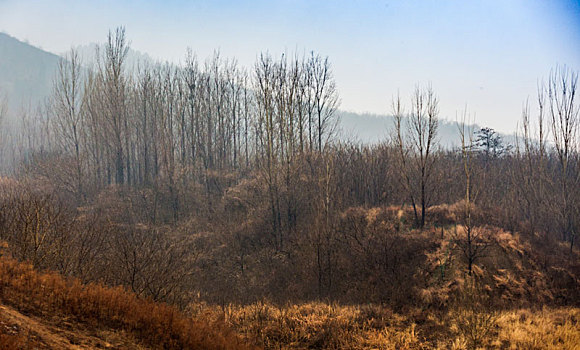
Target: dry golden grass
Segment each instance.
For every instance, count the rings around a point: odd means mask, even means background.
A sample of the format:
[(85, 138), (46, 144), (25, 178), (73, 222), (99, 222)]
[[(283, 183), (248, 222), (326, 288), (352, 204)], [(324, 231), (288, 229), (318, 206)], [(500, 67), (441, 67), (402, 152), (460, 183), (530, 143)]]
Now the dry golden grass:
[[(172, 349), (246, 349), (251, 347), (245, 345), (224, 323), (217, 320), (210, 322), (206, 319), (185, 317), (174, 307), (139, 298), (122, 288), (110, 288), (97, 284), (84, 285), (75, 279), (66, 279), (55, 273), (39, 273), (30, 266), (5, 257), (0, 257), (0, 304), (8, 305), (24, 314), (33, 315), (39, 318), (57, 318), (64, 319), (98, 329), (109, 329), (119, 332), (126, 332), (139, 343), (149, 348)], [(5, 332), (0, 336), (3, 343), (1, 349), (6, 348), (10, 343), (13, 348), (21, 348), (22, 336)]]
[[(225, 307), (198, 305), (192, 307), (192, 313), (203, 312), (207, 315), (210, 309), (212, 319), (223, 319), (247, 340), (267, 349), (455, 349), (470, 349), (470, 342), (460, 330), (457, 323), (463, 320), (457, 317), (455, 312), (440, 314), (418, 310), (411, 310), (405, 314), (395, 314), (387, 308), (374, 305), (346, 306), (318, 303), (311, 303), (281, 307), (268, 303), (261, 302), (245, 306), (230, 305)], [(522, 310), (495, 312), (493, 329), (480, 345), (480, 349), (580, 349), (580, 308), (545, 308), (539, 311)]]
[[(407, 317), (392, 313), (389, 309), (371, 305), (367, 306), (344, 306), (321, 303), (311, 303), (278, 307), (272, 304), (262, 302), (244, 306), (230, 305), (226, 307), (216, 307), (198, 306), (197, 310), (212, 309), (214, 318), (222, 318), (248, 340), (267, 349), (302, 349), (306, 348), (327, 349), (429, 349), (429, 343), (424, 341), (417, 332), (417, 324)], [(432, 319), (427, 321), (437, 324), (436, 320)]]
[(497, 339), (493, 343), (494, 347), (512, 349), (580, 349), (580, 309), (575, 308), (551, 309), (545, 308), (535, 312), (527, 310), (520, 310), (505, 312), (501, 313), (497, 320), (499, 328)]

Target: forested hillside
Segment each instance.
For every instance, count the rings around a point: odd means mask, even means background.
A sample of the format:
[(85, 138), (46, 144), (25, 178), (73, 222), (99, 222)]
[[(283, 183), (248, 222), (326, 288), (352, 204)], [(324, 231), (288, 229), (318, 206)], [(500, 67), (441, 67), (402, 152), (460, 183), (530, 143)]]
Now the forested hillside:
[[(392, 100), (393, 127), (382, 142), (364, 144), (337, 138), (339, 98), (330, 58), (312, 52), (305, 55), (260, 55), (252, 67), (241, 67), (235, 60), (217, 54), (204, 60), (189, 49), (183, 66), (149, 62), (130, 72), (125, 66), (129, 45), (123, 27), (111, 32), (94, 69), (84, 69), (74, 49), (59, 64), (49, 104), (27, 118), (21, 135), (7, 154), (14, 160), (14, 172), (0, 181), (0, 238), (8, 244), (5, 253), (42, 271), (54, 271), (82, 282), (124, 287), (138, 297), (174, 305), (192, 315), (223, 320), (248, 341), (267, 348), (387, 348), (533, 347), (533, 336), (517, 336), (513, 329), (533, 329), (540, 347), (573, 348), (579, 338), (580, 252), (577, 242), (580, 225), (580, 116), (576, 91), (579, 73), (564, 66), (553, 68), (539, 87), (537, 101), (525, 105), (517, 141), (511, 145), (492, 129), (471, 127), (472, 117), (466, 109), (457, 125), (457, 148), (442, 147), (438, 92), (430, 84), (417, 84), (413, 94)], [(535, 328), (528, 323), (551, 319), (559, 320), (555, 327)]]

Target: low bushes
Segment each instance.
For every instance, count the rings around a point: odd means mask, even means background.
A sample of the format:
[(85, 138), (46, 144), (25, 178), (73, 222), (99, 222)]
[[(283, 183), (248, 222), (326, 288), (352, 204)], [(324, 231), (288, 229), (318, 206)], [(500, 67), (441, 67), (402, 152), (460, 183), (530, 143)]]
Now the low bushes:
[(79, 322), (84, 322), (94, 327), (99, 327), (132, 333), (143, 345), (166, 349), (249, 349), (223, 323), (216, 320), (209, 322), (201, 317), (194, 319), (186, 317), (173, 306), (139, 298), (121, 287), (111, 288), (98, 284), (83, 284), (76, 279), (66, 279), (55, 273), (38, 273), (29, 265), (18, 262), (4, 256), (0, 260), (0, 301), (24, 312), (40, 316), (44, 315), (70, 317)]

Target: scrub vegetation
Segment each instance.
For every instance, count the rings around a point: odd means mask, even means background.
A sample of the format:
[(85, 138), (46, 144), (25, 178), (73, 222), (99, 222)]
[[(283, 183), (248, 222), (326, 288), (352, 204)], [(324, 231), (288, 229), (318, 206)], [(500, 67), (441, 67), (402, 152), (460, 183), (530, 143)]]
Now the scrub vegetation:
[(475, 349), (480, 348), (577, 349), (580, 342), (580, 252), (577, 242), (580, 225), (580, 118), (577, 95), (578, 72), (556, 66), (539, 86), (537, 102), (524, 105), (521, 128), (514, 144), (508, 144), (491, 128), (472, 129), (469, 110), (460, 113), (458, 148), (442, 148), (439, 136), (439, 100), (434, 86), (418, 84), (411, 96), (396, 96), (392, 102), (393, 127), (382, 143), (367, 145), (336, 139), (338, 95), (330, 59), (315, 53), (258, 57), (253, 67), (244, 67), (218, 53), (202, 61), (189, 49), (184, 65), (145, 62), (130, 70), (124, 67), (129, 48), (123, 27), (110, 33), (93, 66), (85, 66), (74, 49), (61, 61), (49, 103), (23, 114), (22, 129), (4, 140), (3, 154), (10, 160), (0, 181), (0, 341), (6, 349), (97, 347), (181, 349), (189, 348), (344, 349)]

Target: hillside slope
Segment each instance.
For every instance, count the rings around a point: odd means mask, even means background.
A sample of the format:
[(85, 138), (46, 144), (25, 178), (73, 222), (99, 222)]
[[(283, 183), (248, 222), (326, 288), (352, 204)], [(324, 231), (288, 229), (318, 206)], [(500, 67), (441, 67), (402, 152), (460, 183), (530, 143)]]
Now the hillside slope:
[(0, 345), (2, 349), (19, 348), (50, 349), (91, 349), (96, 348), (109, 349), (149, 349), (142, 345), (138, 345), (137, 340), (123, 333), (109, 330), (94, 330), (73, 322), (57, 318), (53, 319), (25, 315), (8, 306), (0, 305)]
[(0, 257), (0, 348), (4, 350), (19, 349), (86, 349), (103, 348), (126, 349), (250, 349), (221, 321), (209, 321), (200, 316), (195, 319), (187, 317), (171, 306), (139, 298), (122, 288), (110, 288), (97, 284), (84, 285), (75, 279), (66, 279), (55, 273), (39, 273), (27, 265), (6, 257)]
[(468, 274), (465, 252), (467, 241), (465, 227), (460, 224), (464, 206), (462, 202), (451, 205), (430, 206), (426, 229), (420, 230), (412, 227), (413, 215), (411, 207), (352, 207), (343, 212), (337, 225), (342, 243), (349, 240), (353, 243), (340, 252), (340, 245), (333, 246), (338, 255), (332, 268), (340, 273), (333, 284), (339, 285), (345, 281), (348, 285), (338, 291), (334, 300), (287, 303), (260, 301), (245, 305), (213, 306), (214, 319), (223, 319), (248, 340), (267, 349), (563, 349), (580, 350), (580, 251), (571, 252), (566, 244), (537, 233), (502, 228), (490, 209), (475, 208), (472, 218), (474, 238), (472, 248), (485, 249), (474, 262), (472, 274)]
[[(338, 135), (341, 139), (369, 144), (378, 144), (390, 140), (394, 130), (394, 117), (390, 115), (378, 115), (374, 114), (339, 111), (338, 114), (340, 118), (339, 125)], [(440, 144), (443, 148), (450, 149), (456, 148), (460, 146), (461, 141), (458, 122), (442, 118), (438, 130), (438, 139)], [(517, 142), (514, 134), (510, 134), (498, 133), (504, 143), (513, 145)], [(475, 124), (468, 124), (467, 129), (476, 132), (480, 130), (482, 126)]]
[(11, 111), (14, 112), (23, 105), (29, 105), (34, 106), (45, 99), (49, 95), (54, 77), (57, 70), (59, 60), (59, 56), (45, 51), (21, 41), (4, 33), (0, 33), (0, 93), (6, 97)]

